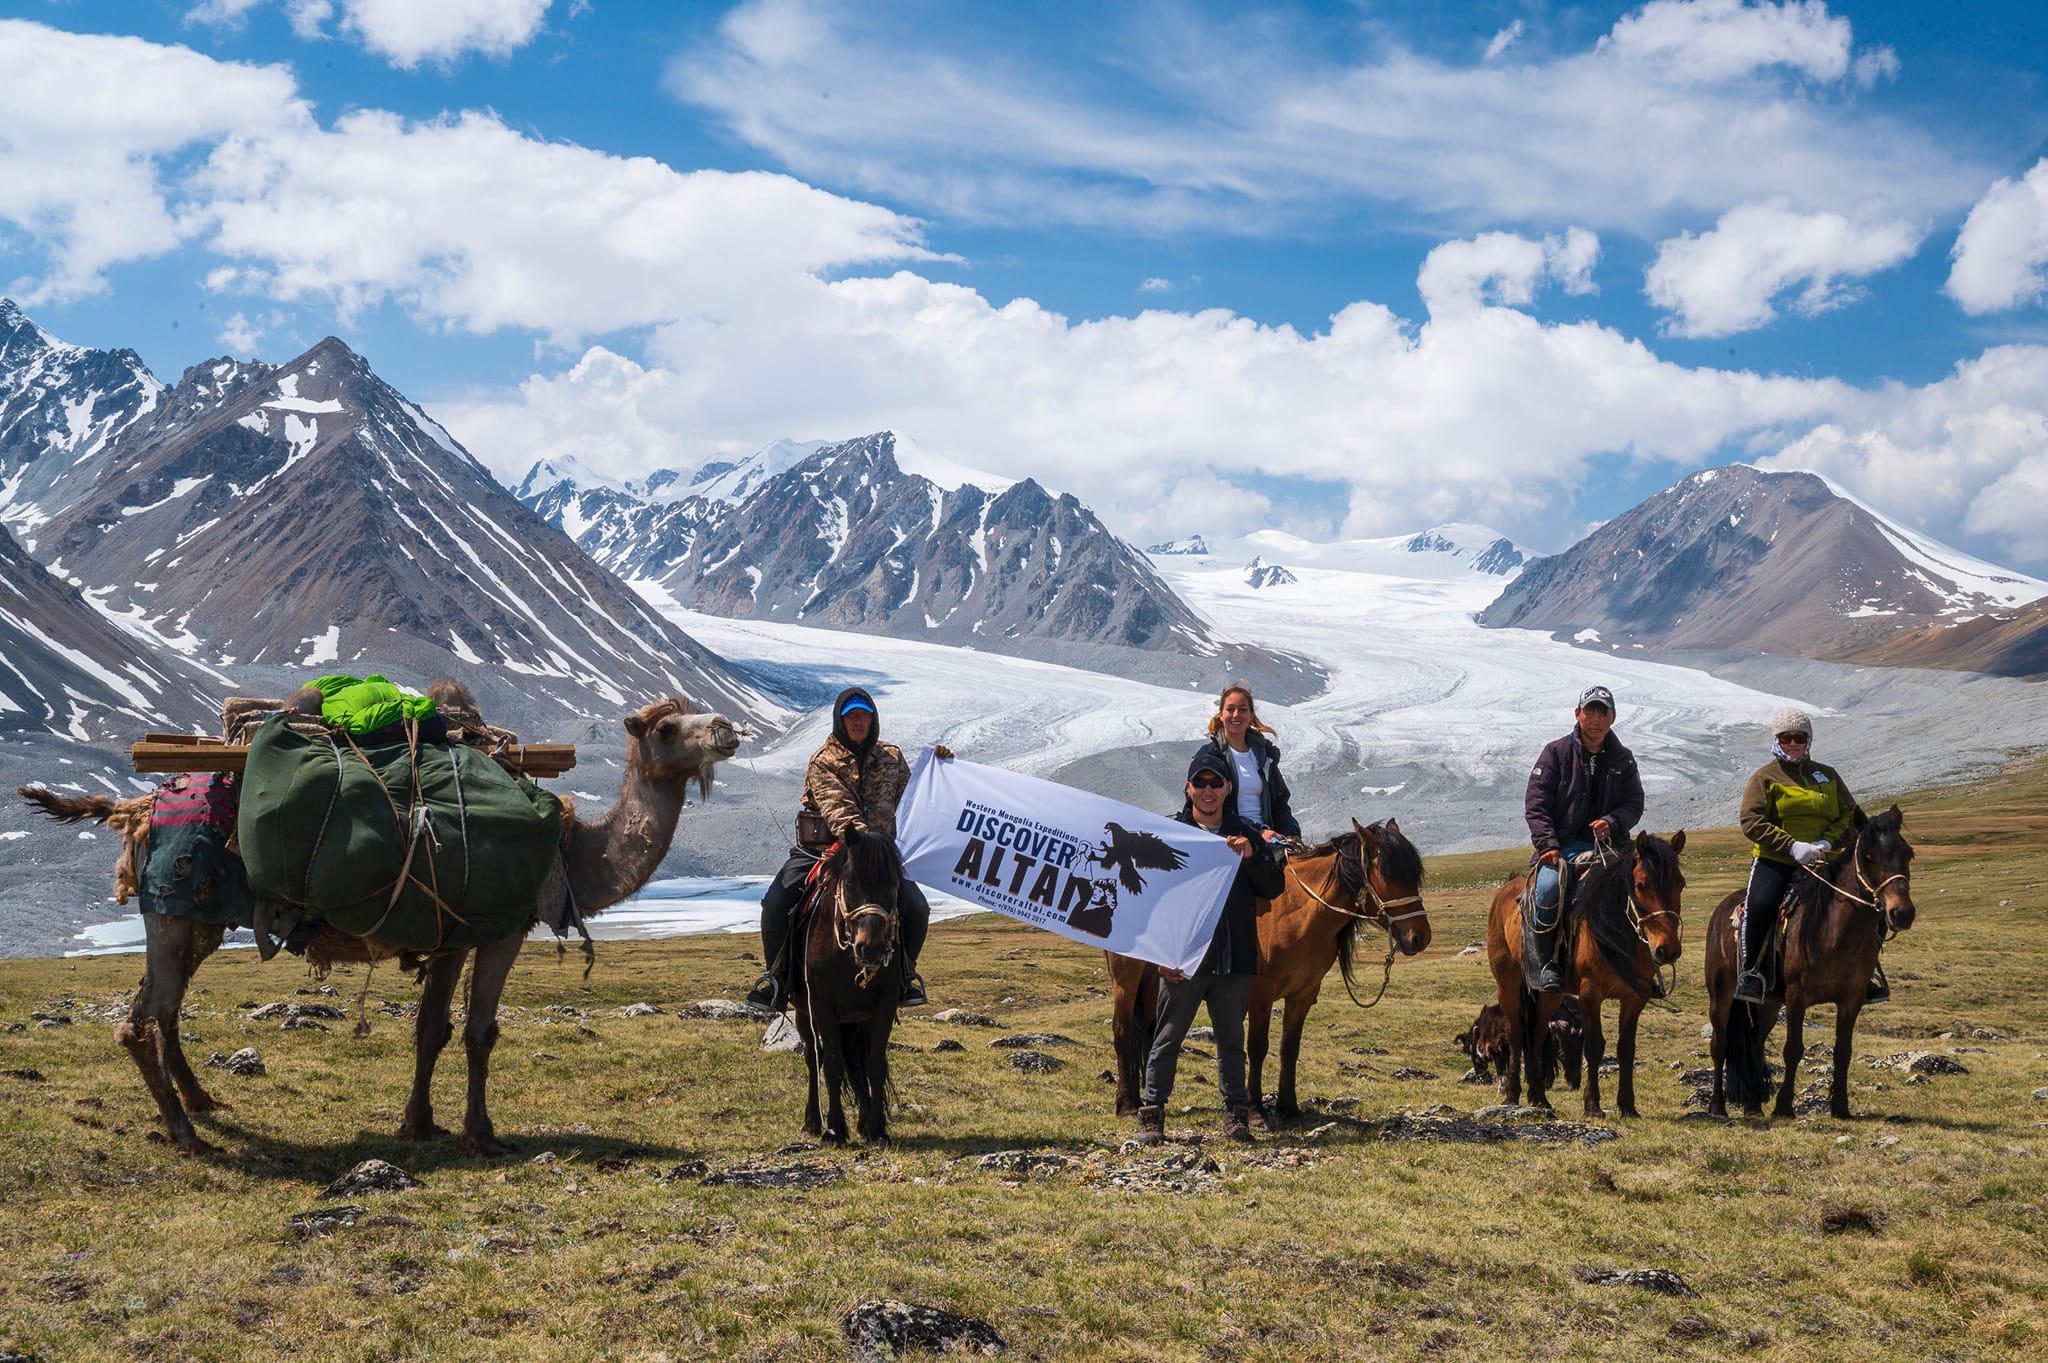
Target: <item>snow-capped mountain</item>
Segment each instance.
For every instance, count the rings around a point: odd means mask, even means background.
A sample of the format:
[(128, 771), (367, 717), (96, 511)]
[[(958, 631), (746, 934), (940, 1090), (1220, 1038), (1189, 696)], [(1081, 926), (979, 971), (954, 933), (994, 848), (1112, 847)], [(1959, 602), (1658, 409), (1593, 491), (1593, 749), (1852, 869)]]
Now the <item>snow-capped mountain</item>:
[(1765, 471), (1741, 464), (1697, 472), (1605, 524), (1567, 552), (1529, 565), (1481, 615), (1481, 624), (1580, 632), (1607, 645), (1707, 649), (1746, 648), (1820, 658), (1843, 658), (1867, 652), (1911, 630), (1956, 624), (2015, 609), (2048, 594), (2048, 584), (1990, 565), (1899, 526), (1810, 473)]
[(0, 529), (0, 732), (48, 731), (83, 742), (133, 740), (150, 730), (213, 732), (219, 727), (219, 695), (230, 689), (226, 678), (172, 657), (164, 657), (121, 631), (30, 557), (4, 529)]
[(28, 319), (12, 301), (0, 297), (0, 523), (32, 543), (36, 530), (58, 509), (82, 495), (105, 466), (107, 449), (129, 428), (158, 409), (166, 391), (132, 350), (94, 350), (58, 341)]
[(1268, 565), (1284, 561), (1294, 573), (1305, 568), (1367, 573), (1397, 578), (1463, 580), (1475, 575), (1498, 578), (1511, 576), (1538, 556), (1483, 524), (1448, 524), (1409, 534), (1385, 537), (1326, 541), (1310, 540), (1281, 529), (1265, 529), (1237, 538), (1217, 538), (1196, 534), (1152, 546), (1146, 552), (1179, 562), (1186, 557), (1249, 555)]
[[(574, 523), (583, 548), (622, 577), (656, 583), (683, 606), (718, 615), (774, 619), (993, 647), (1033, 638), (1213, 656), (1219, 644), (1142, 559), (1071, 495), (1053, 495), (1031, 480), (1009, 482), (934, 458), (888, 431), (812, 449), (731, 501), (743, 470), (730, 469), (699, 485), (713, 491), (664, 503), (633, 502), (615, 490), (550, 488), (527, 498), (535, 509), (566, 529)], [(753, 457), (763, 469), (803, 449), (786, 441)], [(547, 483), (537, 470), (521, 489)]]
[[(379, 379), (345, 344), (331, 337), (283, 367), (217, 361), (195, 367), (170, 391), (128, 362), (132, 356), (59, 346), (36, 331), (19, 345), (27, 373), (0, 369), (7, 391), (25, 413), (105, 412), (99, 426), (42, 424), (43, 445), (14, 459), (17, 471), (69, 456), (89, 436), (95, 481), (37, 480), (32, 551), (59, 578), (79, 588), (100, 611), (170, 650), (214, 667), (385, 671), (416, 684), (448, 672), (468, 678), (487, 705), (497, 696), (534, 722), (559, 724), (562, 711), (587, 717), (674, 692), (757, 718), (775, 707), (498, 485), (434, 420)], [(119, 405), (105, 399), (107, 374), (129, 374), (135, 399)], [(10, 485), (25, 493), (32, 480), (18, 474)]]
[(1187, 537), (1146, 546), (1147, 554), (1173, 556), (1206, 556), (1211, 552), (1207, 541), (1203, 535), (1197, 534)]
[(1269, 563), (1262, 557), (1257, 557), (1245, 568), (1245, 582), (1251, 587), (1258, 589), (1289, 585), (1298, 582), (1298, 578), (1283, 565)]

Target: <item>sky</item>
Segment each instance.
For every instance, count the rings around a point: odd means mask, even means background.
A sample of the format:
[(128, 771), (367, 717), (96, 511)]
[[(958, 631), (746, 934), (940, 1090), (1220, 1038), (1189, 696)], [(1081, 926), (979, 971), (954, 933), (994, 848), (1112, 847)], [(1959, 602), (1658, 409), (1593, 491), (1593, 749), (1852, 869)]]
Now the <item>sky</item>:
[(568, 456), (619, 479), (746, 453), (778, 439), (839, 439), (891, 428), (953, 462), (1075, 493), (1133, 542), (1281, 526), (1315, 539), (1478, 521), (1547, 552), (1697, 468), (1735, 460), (1817, 471), (1912, 527), (1994, 561), (2048, 576), (2048, 15), (2039, 3), (1643, 3), (1285, 4), (655, 3), (537, 0), (0, 0), (0, 290), (65, 341), (136, 349), (162, 378), (217, 354), (282, 362), (337, 334), (510, 483), (538, 459)]

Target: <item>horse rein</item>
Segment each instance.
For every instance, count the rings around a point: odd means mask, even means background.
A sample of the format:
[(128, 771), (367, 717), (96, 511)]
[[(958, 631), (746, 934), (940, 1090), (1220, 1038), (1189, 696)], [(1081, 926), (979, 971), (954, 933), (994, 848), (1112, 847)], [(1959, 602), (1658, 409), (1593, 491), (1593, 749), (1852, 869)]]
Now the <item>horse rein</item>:
[[(1354, 1004), (1362, 1008), (1374, 1007), (1383, 997), (1390, 981), (1392, 964), (1396, 955), (1393, 924), (1415, 918), (1427, 918), (1419, 893), (1392, 900), (1382, 899), (1371, 884), (1371, 874), (1361, 854), (1361, 887), (1353, 896), (1353, 907), (1348, 909), (1332, 902), (1316, 892), (1290, 863), (1286, 867), (1298, 886), (1316, 903), (1342, 916), (1377, 923), (1386, 931), (1388, 940), (1380, 989), (1370, 1003), (1360, 1003), (1347, 977), (1344, 981), (1347, 992)], [(1341, 889), (1340, 867), (1342, 858), (1340, 853), (1332, 858), (1331, 885)], [(1360, 911), (1357, 906), (1361, 899), (1369, 899), (1374, 909), (1371, 913)], [(1413, 912), (1394, 915), (1388, 909), (1417, 905)]]
[[(1659, 982), (1667, 966), (1655, 964), (1655, 949), (1649, 940), (1646, 928), (1647, 922), (1661, 917), (1669, 917), (1678, 922), (1680, 915), (1677, 910), (1663, 909), (1645, 913), (1637, 896), (1633, 874), (1630, 874), (1625, 902), (1625, 907), (1628, 919), (1640, 944), (1651, 951), (1653, 982)], [(1621, 859), (1613, 852), (1608, 839), (1596, 837), (1596, 850), (1601, 852), (1601, 864), (1609, 866), (1616, 864)], [(1670, 983), (1663, 986), (1663, 997), (1669, 999), (1676, 989), (1678, 980), (1677, 964), (1675, 960), (1668, 964)]]
[(1803, 864), (1800, 868), (1821, 881), (1843, 898), (1872, 910), (1880, 917), (1882, 924), (1881, 941), (1888, 941), (1898, 935), (1891, 910), (1879, 901), (1883, 891), (1895, 882), (1910, 880), (1907, 872), (1894, 873), (1873, 887), (1863, 870), (1859, 837), (1850, 850), (1849, 863), (1859, 883), (1871, 898), (1865, 899), (1837, 884), (1830, 877), (1815, 869), (1811, 863)]

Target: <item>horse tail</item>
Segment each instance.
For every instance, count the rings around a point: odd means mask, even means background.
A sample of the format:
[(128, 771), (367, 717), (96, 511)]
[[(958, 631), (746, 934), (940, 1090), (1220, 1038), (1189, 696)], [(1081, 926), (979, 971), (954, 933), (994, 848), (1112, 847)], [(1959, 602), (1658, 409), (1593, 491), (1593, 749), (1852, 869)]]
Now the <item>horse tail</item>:
[(1531, 1096), (1543, 1093), (1555, 1082), (1559, 1055), (1556, 1041), (1549, 1029), (1540, 1023), (1539, 998), (1524, 982), (1520, 987), (1520, 1007), (1521, 1049), (1525, 1084)]
[(1724, 1053), (1724, 1083), (1726, 1100), (1748, 1107), (1759, 1105), (1769, 1096), (1770, 1080), (1763, 1050), (1764, 1037), (1757, 1025), (1755, 1005), (1733, 1001), (1728, 1014)]
[(65, 823), (74, 823), (89, 819), (105, 822), (110, 819), (116, 808), (115, 799), (104, 795), (94, 795), (82, 797), (64, 797), (41, 786), (17, 788), (17, 796), (39, 808), (48, 818)]

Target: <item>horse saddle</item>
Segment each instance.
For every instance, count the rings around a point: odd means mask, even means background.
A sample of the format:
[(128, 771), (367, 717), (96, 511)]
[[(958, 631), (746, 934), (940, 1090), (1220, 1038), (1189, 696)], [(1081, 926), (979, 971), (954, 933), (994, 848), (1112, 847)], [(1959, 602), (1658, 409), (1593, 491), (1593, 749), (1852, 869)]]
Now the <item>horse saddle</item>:
[[(1526, 986), (1532, 993), (1537, 992), (1538, 977), (1546, 961), (1556, 960), (1568, 975), (1576, 923), (1571, 911), (1571, 892), (1575, 878), (1572, 873), (1573, 859), (1567, 859), (1560, 867), (1560, 898), (1557, 927), (1540, 934), (1537, 926), (1536, 877), (1533, 871), (1527, 878), (1519, 903), (1518, 919), (1521, 926), (1521, 962)], [(1550, 939), (1551, 953), (1545, 953), (1542, 940), (1545, 936)]]

